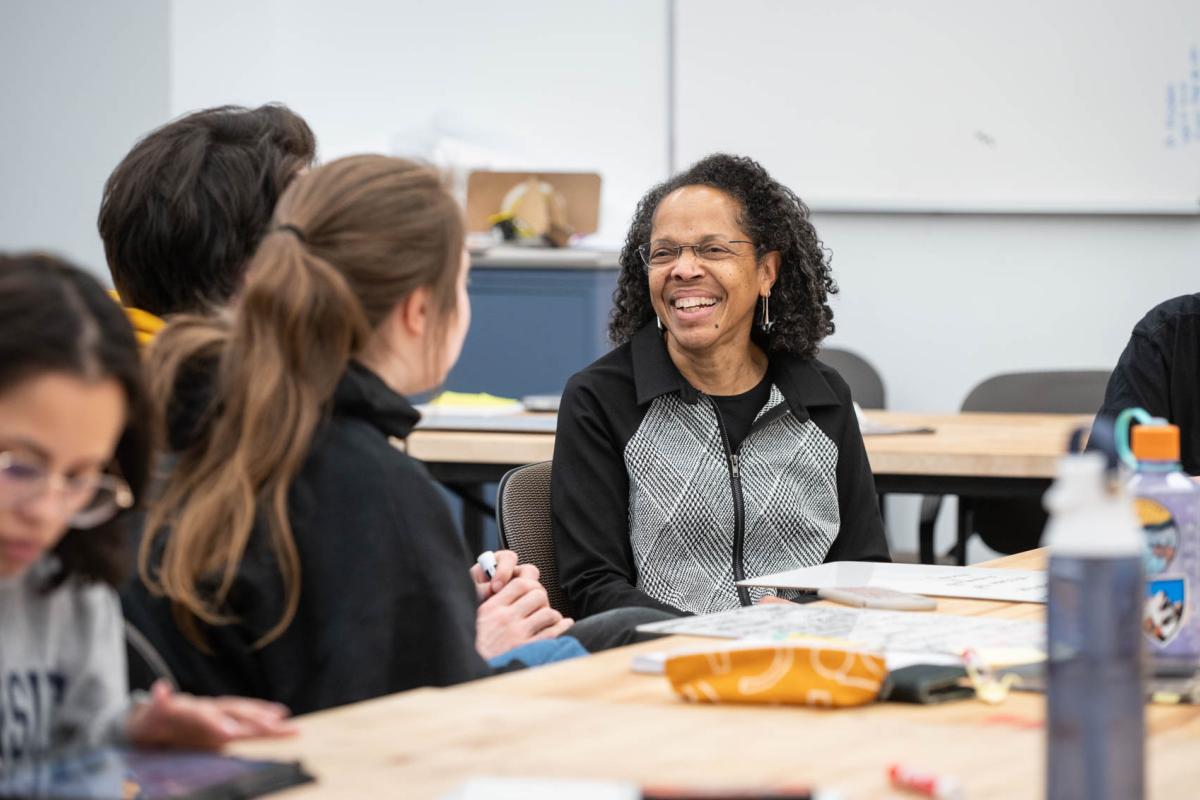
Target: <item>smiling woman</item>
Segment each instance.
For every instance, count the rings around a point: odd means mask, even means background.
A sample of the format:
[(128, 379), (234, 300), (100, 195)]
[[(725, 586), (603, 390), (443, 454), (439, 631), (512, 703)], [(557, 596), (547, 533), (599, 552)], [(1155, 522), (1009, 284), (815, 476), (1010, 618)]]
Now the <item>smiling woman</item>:
[(621, 273), (609, 332), (618, 348), (572, 378), (564, 392), (555, 451), (552, 490), (554, 532), (564, 590), (584, 616), (618, 606), (645, 605), (676, 612), (702, 613), (764, 601), (766, 590), (736, 588), (742, 578), (834, 560), (886, 560), (888, 555), (872, 479), (847, 385), (833, 369), (813, 359), (822, 339), (834, 329), (827, 296), (836, 291), (825, 253), (802, 201), (749, 158), (716, 154), (651, 190), (639, 204), (620, 258)]

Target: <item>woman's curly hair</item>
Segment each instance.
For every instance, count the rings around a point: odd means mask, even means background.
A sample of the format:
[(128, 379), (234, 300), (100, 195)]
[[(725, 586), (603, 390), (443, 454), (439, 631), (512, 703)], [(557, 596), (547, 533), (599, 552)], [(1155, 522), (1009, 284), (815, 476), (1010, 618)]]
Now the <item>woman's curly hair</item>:
[(780, 270), (769, 300), (774, 324), (769, 334), (757, 330), (756, 337), (768, 350), (788, 352), (807, 358), (815, 356), (822, 340), (834, 332), (833, 315), (827, 299), (838, 291), (829, 266), (829, 254), (812, 226), (808, 207), (795, 193), (772, 178), (762, 166), (750, 158), (718, 153), (704, 158), (684, 172), (652, 188), (639, 202), (619, 259), (620, 271), (608, 333), (615, 346), (624, 343), (656, 316), (650, 300), (645, 268), (637, 247), (649, 241), (654, 214), (661, 199), (684, 186), (702, 185), (721, 190), (737, 200), (741, 208), (740, 223), (756, 245), (756, 253), (780, 252)]

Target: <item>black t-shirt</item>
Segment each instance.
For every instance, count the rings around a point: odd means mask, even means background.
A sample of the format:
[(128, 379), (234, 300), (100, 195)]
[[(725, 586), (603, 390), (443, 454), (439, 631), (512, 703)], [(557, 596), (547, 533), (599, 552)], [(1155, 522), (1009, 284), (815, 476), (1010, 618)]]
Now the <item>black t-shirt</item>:
[(745, 393), (729, 396), (712, 396), (718, 407), (729, 441), (731, 452), (736, 452), (752, 427), (753, 421), (769, 400), (771, 382), (768, 373), (756, 386)]
[(1151, 310), (1137, 325), (1110, 378), (1100, 414), (1114, 417), (1125, 408), (1140, 406), (1155, 416), (1162, 417), (1179, 426), (1181, 434), (1181, 458), (1183, 469), (1191, 475), (1200, 475), (1200, 293), (1170, 299)]

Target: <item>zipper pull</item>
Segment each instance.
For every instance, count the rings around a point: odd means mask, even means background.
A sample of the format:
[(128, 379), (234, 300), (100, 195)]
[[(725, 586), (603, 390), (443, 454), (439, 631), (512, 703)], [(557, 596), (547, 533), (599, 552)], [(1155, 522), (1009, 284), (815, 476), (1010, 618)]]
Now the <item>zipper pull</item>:
[(731, 465), (732, 475), (735, 479), (739, 477), (739, 455), (735, 453), (731, 455)]

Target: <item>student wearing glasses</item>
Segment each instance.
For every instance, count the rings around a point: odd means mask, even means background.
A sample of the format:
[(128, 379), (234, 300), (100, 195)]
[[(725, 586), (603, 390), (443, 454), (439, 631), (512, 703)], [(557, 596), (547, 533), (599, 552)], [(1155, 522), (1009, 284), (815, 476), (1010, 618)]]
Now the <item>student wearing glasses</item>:
[(821, 341), (834, 330), (828, 298), (836, 289), (824, 251), (802, 201), (751, 159), (717, 154), (651, 190), (638, 205), (623, 251), (609, 336), (618, 347), (568, 381), (560, 411), (552, 475), (553, 527), (563, 587), (580, 617), (620, 606), (647, 606), (675, 613), (705, 613), (773, 599), (768, 590), (736, 588), (739, 579), (835, 560), (887, 560), (889, 556), (872, 477), (847, 385), (834, 370), (814, 359)]
[(114, 586), (121, 579), (126, 558), (121, 516), (138, 502), (149, 471), (148, 413), (134, 334), (120, 310), (95, 281), (78, 270), (46, 256), (0, 256), (0, 768), (62, 747), (126, 741), (137, 745), (211, 747), (239, 737), (290, 732), (283, 706), (236, 698), (202, 699), (176, 693), (164, 683), (155, 684), (149, 699), (133, 703), (127, 690), (123, 623)]

